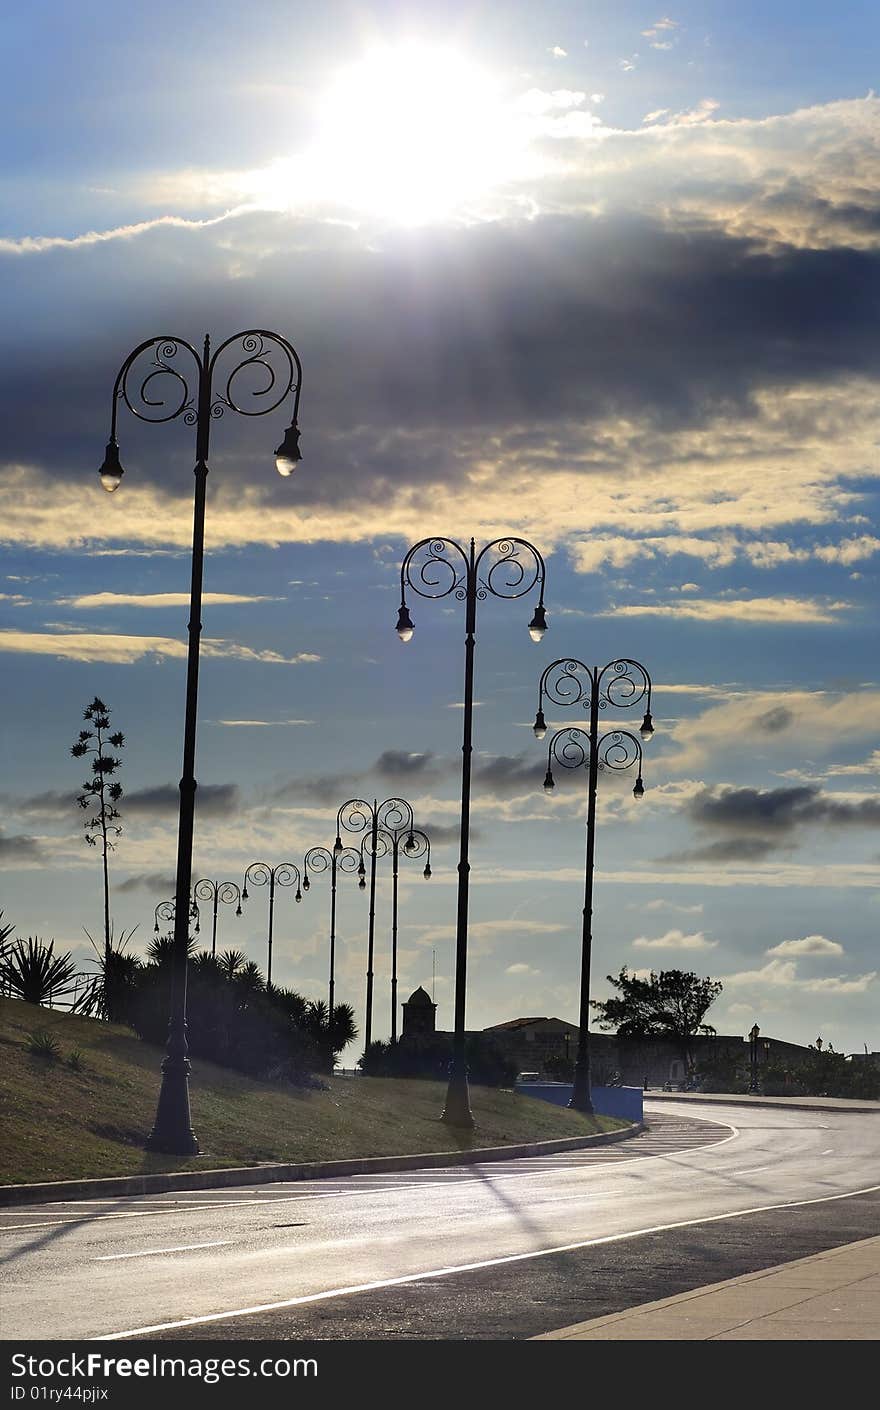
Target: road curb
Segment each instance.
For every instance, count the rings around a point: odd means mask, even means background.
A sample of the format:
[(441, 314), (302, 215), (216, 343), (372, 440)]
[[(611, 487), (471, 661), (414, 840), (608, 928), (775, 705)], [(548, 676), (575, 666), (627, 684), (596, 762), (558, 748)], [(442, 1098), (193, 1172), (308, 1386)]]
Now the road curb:
[(769, 1108), (861, 1114), (877, 1114), (880, 1110), (880, 1101), (861, 1105), (856, 1101), (846, 1105), (851, 1099), (827, 1099), (817, 1098), (809, 1099), (785, 1097), (765, 1097), (742, 1094), (666, 1092), (647, 1090), (643, 1092), (643, 1099), (649, 1101), (676, 1101), (680, 1103), (756, 1106)]
[(624, 1129), (585, 1137), (563, 1138), (550, 1141), (456, 1152), (439, 1152), (318, 1162), (267, 1165), (122, 1177), (0, 1186), (0, 1207), (47, 1201), (136, 1195), (304, 1180), (470, 1164), (549, 1154), (611, 1143), (638, 1135), (646, 1129), (644, 1121)]

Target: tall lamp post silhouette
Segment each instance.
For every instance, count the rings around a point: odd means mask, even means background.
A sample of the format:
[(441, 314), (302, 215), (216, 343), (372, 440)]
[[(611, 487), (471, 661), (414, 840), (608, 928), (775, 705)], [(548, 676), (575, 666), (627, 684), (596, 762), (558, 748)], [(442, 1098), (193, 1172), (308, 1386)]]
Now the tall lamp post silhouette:
[(235, 882), (220, 882), (205, 877), (196, 883), (193, 889), (193, 895), (197, 900), (212, 901), (212, 941), (211, 954), (213, 958), (216, 954), (216, 948), (218, 917), (218, 903), (231, 904), (236, 901), (235, 916), (241, 916), (241, 891)]
[(275, 885), (287, 887), (297, 884), (294, 898), (297, 903), (302, 902), (301, 875), (298, 867), (293, 862), (282, 862), (272, 866), (260, 861), (249, 864), (244, 874), (244, 880), (241, 892), (241, 900), (246, 902), (249, 898), (248, 884), (260, 886), (269, 885), (268, 924), (267, 986), (271, 985)]
[[(570, 1106), (584, 1113), (593, 1113), (590, 1086), (589, 989), (590, 985), (597, 782), (599, 771), (627, 769), (637, 764), (637, 776), (632, 795), (639, 800), (645, 794), (642, 776), (642, 740), (650, 739), (654, 729), (651, 714), (651, 680), (645, 667), (629, 658), (619, 658), (599, 669), (570, 658), (554, 661), (542, 674), (539, 686), (538, 708), (533, 728), (536, 738), (543, 739), (547, 732), (543, 709), (545, 698), (560, 706), (580, 706), (589, 712), (589, 730), (571, 727), (557, 731), (550, 739), (544, 789), (550, 793), (555, 787), (552, 766), (587, 769), (588, 794), (578, 1050)], [(639, 738), (628, 730), (612, 730), (599, 736), (599, 712), (611, 706), (622, 710), (639, 705), (645, 700), (645, 710)]]
[[(148, 1149), (183, 1155), (198, 1154), (198, 1142), (191, 1124), (186, 1029), (187, 909), (192, 877), (192, 850), (196, 781), (194, 777), (207, 474), (211, 424), (228, 410), (250, 417), (274, 411), (293, 391), (293, 419), (275, 453), (276, 469), (285, 477), (293, 473), (300, 458), (298, 420), (302, 365), (294, 348), (283, 336), (267, 330), (247, 329), (222, 342), (213, 354), (206, 334), (201, 354), (184, 339), (166, 335), (148, 339), (133, 349), (121, 366), (113, 388), (110, 434), (99, 473), (103, 487), (110, 493), (118, 489), (124, 473), (117, 440), (117, 414), (121, 401), (137, 418), (163, 424), (181, 417), (185, 425), (195, 428), (196, 454), (183, 763), (180, 785), (172, 1001), (168, 1036), (155, 1122), (146, 1143)], [(174, 362), (182, 350), (188, 372)]]
[(364, 851), (370, 858), (370, 887), (365, 1018), (365, 1051), (370, 1045), (372, 1032), (373, 970), (375, 927), (376, 860), (388, 850), (388, 843), (380, 849), (379, 839), (380, 829), (393, 834), (399, 830), (411, 835), (414, 827), (413, 809), (407, 800), (394, 797), (379, 802), (374, 799), (372, 805), (361, 799), (349, 799), (339, 808), (337, 814), (337, 832), (333, 851), (338, 856), (343, 852), (342, 831), (364, 835), (358, 872), (361, 882), (365, 883)]
[(333, 1019), (335, 984), (336, 913), (337, 878), (339, 872), (350, 874), (358, 873), (361, 860), (359, 851), (350, 847), (343, 847), (338, 854), (333, 850), (320, 846), (311, 848), (305, 855), (303, 865), (302, 888), (305, 892), (311, 888), (310, 873), (318, 875), (329, 871), (331, 896), (329, 974), (328, 1023), (332, 1024)]
[(460, 837), (456, 937), (455, 1017), (452, 1059), (446, 1101), (441, 1119), (452, 1126), (472, 1128), (475, 1122), (470, 1108), (465, 1051), (465, 1010), (468, 931), (469, 843), (474, 665), (477, 603), (491, 596), (510, 599), (522, 598), (538, 585), (539, 599), (528, 628), (531, 639), (540, 643), (547, 628), (544, 600), (545, 562), (539, 550), (527, 541), (513, 536), (489, 542), (477, 554), (473, 537), (467, 550), (454, 540), (432, 537), (419, 541), (408, 550), (401, 565), (401, 601), (396, 629), (401, 640), (408, 643), (415, 631), (406, 600), (407, 586), (420, 597), (434, 599), (452, 596), (465, 603), (465, 658)]
[(430, 840), (425, 832), (411, 826), (394, 829), (380, 826), (376, 834), (374, 853), (372, 832), (366, 834), (361, 845), (361, 867), (359, 871), (362, 888), (365, 884), (363, 854), (368, 854), (374, 859), (392, 855), (392, 917), (391, 934), (392, 938), (391, 993), (391, 1042), (397, 1042), (397, 987), (398, 921), (399, 908), (398, 899), (399, 865), (401, 851), (408, 860), (417, 860), (424, 856), (427, 860), (422, 875), (427, 881), (432, 875), (430, 860)]

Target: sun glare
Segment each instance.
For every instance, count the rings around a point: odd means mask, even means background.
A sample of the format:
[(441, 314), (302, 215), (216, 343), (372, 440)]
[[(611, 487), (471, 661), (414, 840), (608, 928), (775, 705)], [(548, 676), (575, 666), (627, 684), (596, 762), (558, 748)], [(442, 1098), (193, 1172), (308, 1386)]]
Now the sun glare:
[(322, 103), (315, 173), (326, 197), (406, 223), (418, 223), (451, 214), (470, 201), (477, 200), (512, 173), (515, 163), (515, 142), (496, 83), (486, 73), (451, 50), (412, 43), (375, 49), (336, 76)]

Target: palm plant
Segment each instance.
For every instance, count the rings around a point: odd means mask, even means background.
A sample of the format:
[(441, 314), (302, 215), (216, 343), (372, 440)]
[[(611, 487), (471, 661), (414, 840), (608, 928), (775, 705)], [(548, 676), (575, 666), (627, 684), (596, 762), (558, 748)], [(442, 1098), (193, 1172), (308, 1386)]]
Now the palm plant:
[(67, 952), (55, 956), (53, 939), (47, 946), (41, 939), (29, 937), (26, 943), (19, 939), (10, 947), (0, 963), (4, 986), (10, 994), (30, 1003), (42, 1005), (56, 999), (74, 995), (76, 987), (76, 972), (72, 956)]

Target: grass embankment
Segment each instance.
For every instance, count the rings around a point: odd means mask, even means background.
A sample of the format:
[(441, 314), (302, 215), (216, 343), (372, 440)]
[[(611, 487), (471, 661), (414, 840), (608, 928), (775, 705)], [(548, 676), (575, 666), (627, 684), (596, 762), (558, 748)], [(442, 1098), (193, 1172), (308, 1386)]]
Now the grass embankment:
[[(414, 1080), (349, 1077), (328, 1078), (328, 1091), (305, 1090), (256, 1081), (208, 1062), (193, 1059), (190, 1083), (193, 1123), (203, 1154), (188, 1160), (144, 1152), (143, 1141), (154, 1119), (162, 1050), (139, 1040), (129, 1029), (0, 998), (0, 1119), (3, 1131), (0, 1171), (1, 1184), (288, 1162), (339, 1159), (506, 1145), (596, 1133), (628, 1124), (611, 1118), (586, 1116), (505, 1090), (471, 1087), (471, 1102), (477, 1128), (471, 1133), (457, 1133), (439, 1121), (446, 1089), (443, 1083)], [(54, 1061), (30, 1053), (29, 1036), (40, 1029), (50, 1032), (62, 1051)], [(80, 1071), (68, 1065), (73, 1051), (82, 1055)]]

